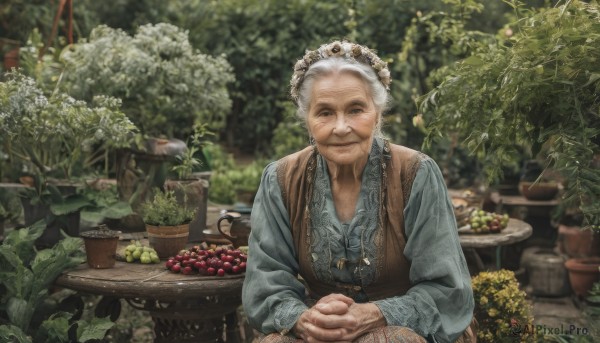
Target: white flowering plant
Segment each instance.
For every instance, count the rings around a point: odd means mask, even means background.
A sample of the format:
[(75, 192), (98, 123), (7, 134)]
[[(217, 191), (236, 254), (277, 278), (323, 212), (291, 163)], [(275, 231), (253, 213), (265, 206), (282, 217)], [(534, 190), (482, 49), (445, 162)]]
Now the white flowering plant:
[(73, 97), (88, 101), (99, 94), (121, 98), (123, 103), (122, 109), (143, 134), (154, 136), (164, 135), (183, 139), (192, 133), (193, 124), (205, 123), (212, 129), (223, 128), (226, 116), (232, 105), (226, 85), (234, 81), (233, 71), (224, 56), (213, 57), (199, 52), (193, 48), (189, 41), (187, 32), (171, 24), (141, 25), (132, 37), (121, 30), (102, 25), (95, 28), (91, 33), (89, 39), (66, 49), (61, 55), (61, 60), (65, 65), (60, 87), (68, 91)]
[(8, 73), (5, 81), (0, 83), (0, 130), (3, 134), (3, 148), (12, 160), (20, 160), (23, 166), (22, 172), (34, 176), (37, 196), (44, 193), (47, 178), (71, 179), (90, 171), (90, 161), (112, 148), (128, 146), (136, 129), (132, 123), (119, 109), (120, 103), (118, 99), (106, 97), (96, 97), (90, 106), (86, 102), (76, 100), (64, 93), (56, 92), (47, 97), (34, 80), (17, 72)]

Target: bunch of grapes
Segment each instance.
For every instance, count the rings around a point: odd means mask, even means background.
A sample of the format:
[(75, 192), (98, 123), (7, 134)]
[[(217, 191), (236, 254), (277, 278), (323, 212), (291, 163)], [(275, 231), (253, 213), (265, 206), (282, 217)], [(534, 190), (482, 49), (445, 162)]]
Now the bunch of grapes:
[(138, 261), (144, 264), (159, 263), (160, 261), (159, 257), (156, 251), (152, 248), (147, 246), (143, 246), (139, 240), (132, 240), (130, 245), (125, 248), (125, 258), (127, 262), (132, 263)]
[(181, 250), (178, 255), (168, 259), (165, 265), (167, 269), (175, 273), (208, 275), (209, 276), (223, 276), (227, 273), (232, 274), (238, 274), (244, 272), (246, 268), (247, 255), (243, 253), (238, 249), (232, 249), (228, 247), (216, 247), (215, 249), (209, 248), (206, 249), (199, 246), (195, 246), (187, 250)]
[(508, 222), (509, 218), (508, 214), (504, 214), (504, 215), (492, 212), (487, 212), (483, 210), (479, 209), (474, 209), (471, 213), (469, 220), (470, 225), (472, 230), (476, 233), (498, 233), (507, 227)]

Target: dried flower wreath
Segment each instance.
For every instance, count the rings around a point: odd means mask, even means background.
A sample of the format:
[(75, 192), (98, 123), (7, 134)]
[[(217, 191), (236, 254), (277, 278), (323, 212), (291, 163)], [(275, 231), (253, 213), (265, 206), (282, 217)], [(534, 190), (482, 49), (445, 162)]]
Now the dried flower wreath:
[(291, 97), (296, 103), (299, 95), (298, 93), (304, 78), (305, 73), (307, 72), (311, 65), (323, 59), (334, 57), (340, 57), (352, 60), (371, 66), (375, 71), (379, 79), (388, 91), (391, 80), (391, 76), (387, 64), (376, 55), (375, 52), (364, 46), (346, 41), (334, 41), (334, 42), (322, 45), (316, 50), (307, 50), (303, 58), (297, 61), (294, 68), (294, 73), (291, 80)]

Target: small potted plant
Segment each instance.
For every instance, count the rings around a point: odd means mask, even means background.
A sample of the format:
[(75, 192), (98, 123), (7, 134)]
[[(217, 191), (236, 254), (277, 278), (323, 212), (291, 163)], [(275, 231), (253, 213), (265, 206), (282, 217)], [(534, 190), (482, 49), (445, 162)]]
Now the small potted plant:
[(184, 249), (188, 241), (189, 233), (189, 223), (195, 218), (195, 211), (180, 205), (176, 198), (174, 191), (162, 191), (158, 190), (151, 201), (147, 201), (142, 204), (142, 213), (150, 245), (154, 248), (160, 258), (164, 259), (170, 256), (174, 256), (182, 249)]
[(110, 230), (106, 225), (100, 224), (97, 229), (88, 231), (81, 233), (84, 243), (86, 254), (87, 263), (92, 268), (99, 269), (112, 268), (116, 262), (116, 251), (120, 235), (119, 231)]
[(202, 233), (206, 228), (208, 195), (209, 181), (196, 172), (202, 168), (204, 164), (202, 160), (203, 156), (203, 148), (210, 143), (206, 141), (205, 137), (209, 135), (215, 135), (209, 131), (206, 124), (195, 124), (192, 135), (188, 139), (186, 145), (186, 149), (175, 157), (175, 164), (171, 167), (171, 171), (175, 172), (176, 176), (165, 181), (164, 187), (166, 190), (173, 191), (180, 205), (189, 208), (196, 208), (196, 215), (194, 219), (190, 224), (190, 231), (189, 242), (199, 242), (202, 237)]

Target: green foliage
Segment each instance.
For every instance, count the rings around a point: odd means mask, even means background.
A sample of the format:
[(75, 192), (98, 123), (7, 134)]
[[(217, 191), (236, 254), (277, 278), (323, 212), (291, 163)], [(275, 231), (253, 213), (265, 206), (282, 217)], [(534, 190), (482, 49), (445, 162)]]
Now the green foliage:
[(85, 159), (92, 157), (96, 152), (128, 145), (130, 134), (136, 129), (119, 109), (118, 99), (102, 97), (93, 98), (92, 106), (74, 99), (64, 93), (56, 92), (47, 98), (41, 89), (37, 87), (33, 79), (17, 73), (9, 73), (6, 81), (0, 83), (0, 130), (6, 139), (2, 141), (10, 158), (20, 160), (23, 164), (23, 172), (35, 174), (39, 179), (37, 184), (38, 194), (42, 193), (47, 176), (56, 176), (68, 179), (76, 174), (81, 175), (89, 166)]
[(102, 338), (104, 334), (112, 324), (106, 319), (97, 321), (94, 327), (89, 327), (86, 331), (84, 322), (70, 322), (71, 314), (57, 313), (44, 320), (40, 327), (31, 327), (31, 321), (34, 314), (48, 296), (48, 289), (59, 275), (65, 270), (76, 266), (85, 261), (85, 255), (82, 250), (83, 244), (81, 238), (66, 237), (51, 248), (38, 251), (34, 248), (34, 241), (41, 236), (45, 227), (44, 223), (39, 222), (28, 228), (11, 231), (7, 236), (0, 248), (0, 287), (2, 291), (0, 301), (0, 318), (6, 321), (7, 325), (0, 325), (0, 340), (5, 341), (28, 342), (42, 342), (48, 339), (57, 342), (69, 342), (68, 333), (69, 327), (74, 324), (83, 328), (78, 334), (79, 341)]
[(205, 123), (215, 129), (223, 127), (225, 115), (232, 105), (225, 85), (234, 80), (229, 64), (224, 57), (213, 57), (199, 53), (190, 45), (187, 32), (171, 24), (162, 23), (154, 25), (144, 25), (139, 27), (136, 34), (132, 36), (123, 31), (102, 25), (91, 31), (89, 41), (80, 43), (64, 51), (62, 56), (65, 66), (61, 87), (76, 98), (89, 101), (96, 95), (103, 94), (117, 97), (123, 100), (123, 110), (127, 115), (145, 134), (157, 136), (163, 134), (173, 137), (184, 137), (191, 133), (190, 128), (197, 122)]
[(304, 124), (298, 120), (295, 114), (295, 107), (292, 103), (288, 103), (285, 107), (285, 115), (283, 120), (275, 127), (273, 138), (271, 142), (275, 159), (281, 158), (287, 155), (300, 150), (304, 148), (310, 144), (307, 130)]
[[(105, 218), (112, 219), (120, 219), (134, 212), (133, 211), (129, 203), (119, 200), (119, 198), (116, 186), (112, 186), (102, 189), (94, 189), (91, 187), (85, 187), (78, 190), (78, 196), (86, 201), (86, 204), (81, 208), (81, 219), (86, 221), (92, 225), (90, 226), (95, 226), (102, 222)], [(56, 204), (50, 207), (52, 212), (56, 215)]]
[(206, 150), (206, 154), (208, 155), (212, 171), (208, 196), (209, 200), (221, 204), (232, 204), (236, 201), (243, 200), (237, 198), (243, 193), (254, 193), (258, 190), (263, 170), (268, 162), (264, 159), (257, 159), (248, 164), (242, 165), (237, 164), (231, 154), (226, 154), (222, 148), (216, 145), (211, 145)]
[(13, 0), (9, 1), (5, 1), (0, 8), (0, 41), (7, 40), (14, 41), (15, 46), (25, 43), (31, 31), (36, 28), (47, 34), (50, 34), (53, 16), (57, 8), (56, 4), (50, 3), (44, 0)]
[(144, 223), (157, 226), (173, 226), (185, 224), (191, 222), (195, 216), (195, 211), (181, 206), (177, 200), (174, 191), (168, 191), (164, 192), (157, 190), (152, 200), (153, 201), (147, 201), (142, 204), (142, 210)]
[(22, 207), (17, 196), (12, 192), (4, 188), (0, 188), (0, 222), (5, 220), (12, 221), (17, 220), (20, 216), (22, 211)]
[(559, 7), (527, 11), (514, 3), (523, 17), (510, 26), (509, 36), (499, 37), (494, 42), (470, 40), (471, 55), (453, 67), (440, 70), (436, 77), (442, 82), (420, 100), (420, 111), (430, 117), (428, 142), (452, 132), (458, 132), (468, 150), (483, 161), (484, 169), (490, 180), (497, 179), (502, 165), (511, 161), (524, 150), (530, 149), (534, 158), (544, 147), (547, 166), (560, 171), (568, 184), (563, 202), (577, 205), (586, 216), (588, 225), (600, 223), (600, 175), (592, 164), (594, 155), (600, 152), (600, 115), (598, 94), (600, 90), (598, 69), (600, 33), (599, 4), (571, 1)]
[(179, 180), (189, 179), (193, 172), (199, 169), (202, 165), (202, 161), (196, 156), (202, 153), (202, 149), (210, 142), (205, 141), (205, 136), (214, 135), (214, 133), (208, 130), (207, 124), (198, 124), (194, 125), (193, 131), (192, 135), (188, 138), (186, 151), (181, 154), (176, 156), (177, 164), (170, 168), (172, 171), (176, 172)]

